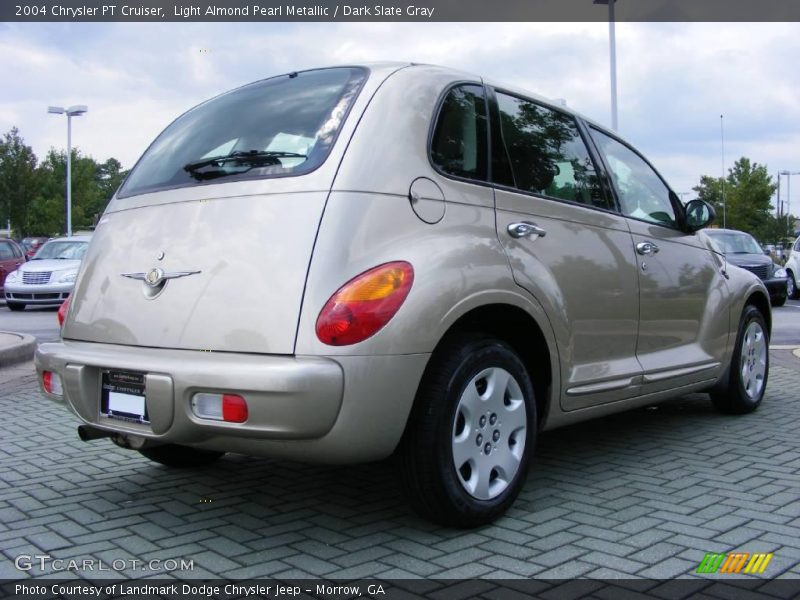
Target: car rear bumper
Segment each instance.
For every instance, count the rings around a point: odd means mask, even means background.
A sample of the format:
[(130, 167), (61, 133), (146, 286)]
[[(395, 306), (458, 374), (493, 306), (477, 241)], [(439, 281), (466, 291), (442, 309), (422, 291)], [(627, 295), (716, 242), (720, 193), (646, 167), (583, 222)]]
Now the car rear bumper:
[[(329, 463), (346, 463), (380, 459), (391, 453), (401, 436), (428, 355), (341, 357), (282, 356), (157, 349), (82, 342), (68, 340), (40, 345), (34, 357), (41, 386), (43, 370), (60, 374), (63, 385), (63, 397), (42, 392), (53, 400), (65, 402), (80, 419), (93, 427), (148, 444), (172, 443), (206, 449)], [(145, 373), (146, 404), (150, 423), (122, 421), (100, 413), (101, 373), (108, 369)], [(195, 392), (240, 394), (247, 401), (249, 414), (245, 423), (232, 423), (200, 418), (192, 410), (191, 401)]]

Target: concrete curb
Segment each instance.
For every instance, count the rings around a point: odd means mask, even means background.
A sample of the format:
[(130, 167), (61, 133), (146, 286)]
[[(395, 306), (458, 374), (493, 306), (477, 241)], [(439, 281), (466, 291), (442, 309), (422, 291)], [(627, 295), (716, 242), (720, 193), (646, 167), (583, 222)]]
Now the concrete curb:
[(32, 359), (37, 345), (35, 337), (27, 334), (0, 331), (0, 368), (14, 364), (28, 361)]

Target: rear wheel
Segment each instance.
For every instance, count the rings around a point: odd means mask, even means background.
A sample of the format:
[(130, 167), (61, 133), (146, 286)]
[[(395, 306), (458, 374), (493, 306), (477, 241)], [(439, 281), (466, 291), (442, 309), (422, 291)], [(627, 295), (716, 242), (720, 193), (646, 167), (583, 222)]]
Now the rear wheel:
[(422, 381), (400, 450), (402, 470), (410, 500), (415, 509), (428, 519), (447, 526), (473, 527), (488, 523), (500, 516), (514, 501), (525, 481), (536, 432), (536, 415), (533, 387), (524, 365), (513, 349), (501, 341), (473, 335), (461, 335), (452, 339), (435, 353)]
[(185, 446), (170, 444), (162, 445), (138, 450), (142, 455), (155, 462), (169, 467), (184, 468), (205, 466), (214, 462), (224, 455), (224, 452), (218, 452), (201, 450)]
[(728, 379), (723, 388), (711, 393), (711, 398), (716, 408), (723, 412), (733, 414), (744, 414), (756, 410), (762, 401), (765, 392), (769, 370), (769, 338), (765, 320), (761, 312), (752, 305), (747, 305), (744, 310), (740, 322), (736, 343), (729, 370)]
[(23, 303), (7, 302), (6, 304), (9, 310), (14, 311), (22, 311), (24, 310), (26, 305)]

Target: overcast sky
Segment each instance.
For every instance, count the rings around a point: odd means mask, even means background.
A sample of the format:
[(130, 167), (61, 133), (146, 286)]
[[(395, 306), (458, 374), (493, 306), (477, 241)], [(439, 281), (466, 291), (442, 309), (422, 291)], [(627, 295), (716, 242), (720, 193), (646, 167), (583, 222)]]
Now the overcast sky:
[[(88, 104), (89, 114), (73, 120), (73, 143), (100, 162), (113, 156), (130, 168), (153, 138), (176, 116), (202, 100), (239, 85), (288, 71), (333, 64), (381, 60), (398, 60), (442, 64), (481, 74), (554, 98), (565, 98), (569, 106), (602, 123), (610, 124), (608, 24), (444, 23), (379, 24), (355, 23), (284, 24), (199, 23), (132, 24), (122, 23), (34, 24), (0, 24), (0, 130), (7, 131), (14, 125), (41, 158), (51, 146), (62, 148), (67, 145), (64, 118), (46, 114), (47, 105)], [(678, 193), (690, 192), (703, 173), (717, 176), (721, 173), (720, 114), (724, 114), (726, 167), (743, 155), (768, 166), (771, 175), (782, 169), (800, 170), (800, 23), (731, 24), (697, 23), (618, 23), (617, 28), (619, 132), (646, 154)], [(792, 192), (794, 214), (800, 213), (800, 175)]]

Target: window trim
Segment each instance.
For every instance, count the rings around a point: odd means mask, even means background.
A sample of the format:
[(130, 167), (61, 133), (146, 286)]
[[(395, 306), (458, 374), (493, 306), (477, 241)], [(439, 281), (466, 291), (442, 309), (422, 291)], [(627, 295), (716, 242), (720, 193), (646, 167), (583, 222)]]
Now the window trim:
[[(685, 234), (684, 212), (681, 207), (676, 206), (673, 196), (678, 197), (663, 177), (644, 155), (627, 142), (614, 133), (593, 123), (587, 123), (587, 129), (599, 156), (607, 172), (608, 184), (613, 191), (619, 210), (619, 214), (625, 218), (678, 231)], [(592, 129), (609, 137), (627, 148), (636, 155), (652, 170), (668, 191), (668, 199), (676, 216), (676, 225), (643, 219), (629, 215), (623, 214), (618, 191), (611, 176), (611, 170), (599, 145), (592, 134)]]
[[(111, 199), (123, 199), (177, 189), (192, 188), (236, 182), (247, 181), (261, 181), (269, 179), (278, 179), (303, 176), (315, 172), (325, 164), (338, 141), (342, 130), (372, 73), (370, 68), (357, 65), (339, 65), (341, 66), (308, 69), (281, 74), (248, 83), (229, 90), (224, 91), (188, 109), (179, 115), (163, 128), (147, 147), (137, 160), (117, 189)], [(127, 181), (153, 146), (160, 138), (166, 130), (190, 112), (221, 97), (252, 85), (259, 84), (272, 80), (295, 76), (302, 73), (331, 70), (334, 69), (349, 69), (355, 71), (361, 71), (363, 78), (359, 84), (352, 101), (343, 115), (341, 125), (337, 131), (326, 153), (317, 165), (308, 170), (294, 173), (286, 173), (257, 176), (247, 176), (243, 174), (227, 176), (223, 178), (172, 185), (157, 186), (135, 193), (122, 193)]]
[[(501, 143), (506, 155), (506, 159), (510, 160), (499, 120), (500, 116), (497, 95), (499, 93), (552, 110), (572, 119), (581, 138), (596, 172), (601, 179), (608, 178), (604, 163), (598, 163), (598, 158), (595, 154), (593, 144), (587, 141), (587, 135), (583, 127), (579, 116), (561, 107), (555, 106), (549, 104), (500, 87), (486, 86), (490, 90), (493, 103), (493, 110), (490, 117), (498, 120), (496, 129)], [(523, 190), (515, 186), (510, 186), (492, 181), (493, 186), (499, 189), (542, 199), (559, 202), (592, 210), (596, 210), (604, 213), (622, 216), (615, 195), (609, 196), (606, 187), (601, 185), (601, 191), (606, 201), (612, 207), (604, 208), (573, 200)]]
[[(450, 82), (439, 95), (436, 102), (426, 141), (428, 162), (436, 173), (448, 179), (492, 188), (491, 180), (492, 176), (492, 156), (491, 139), (492, 133), (487, 92), (487, 86), (482, 82), (477, 82), (473, 80), (459, 80), (454, 82)], [(435, 162), (432, 155), (434, 134), (440, 118), (444, 103), (451, 91), (458, 87), (462, 87), (468, 85), (479, 87), (483, 90), (483, 96), (486, 112), (487, 127), (485, 144), (487, 148), (486, 157), (486, 168), (487, 180), (482, 180), (463, 177), (449, 173), (440, 168)]]

